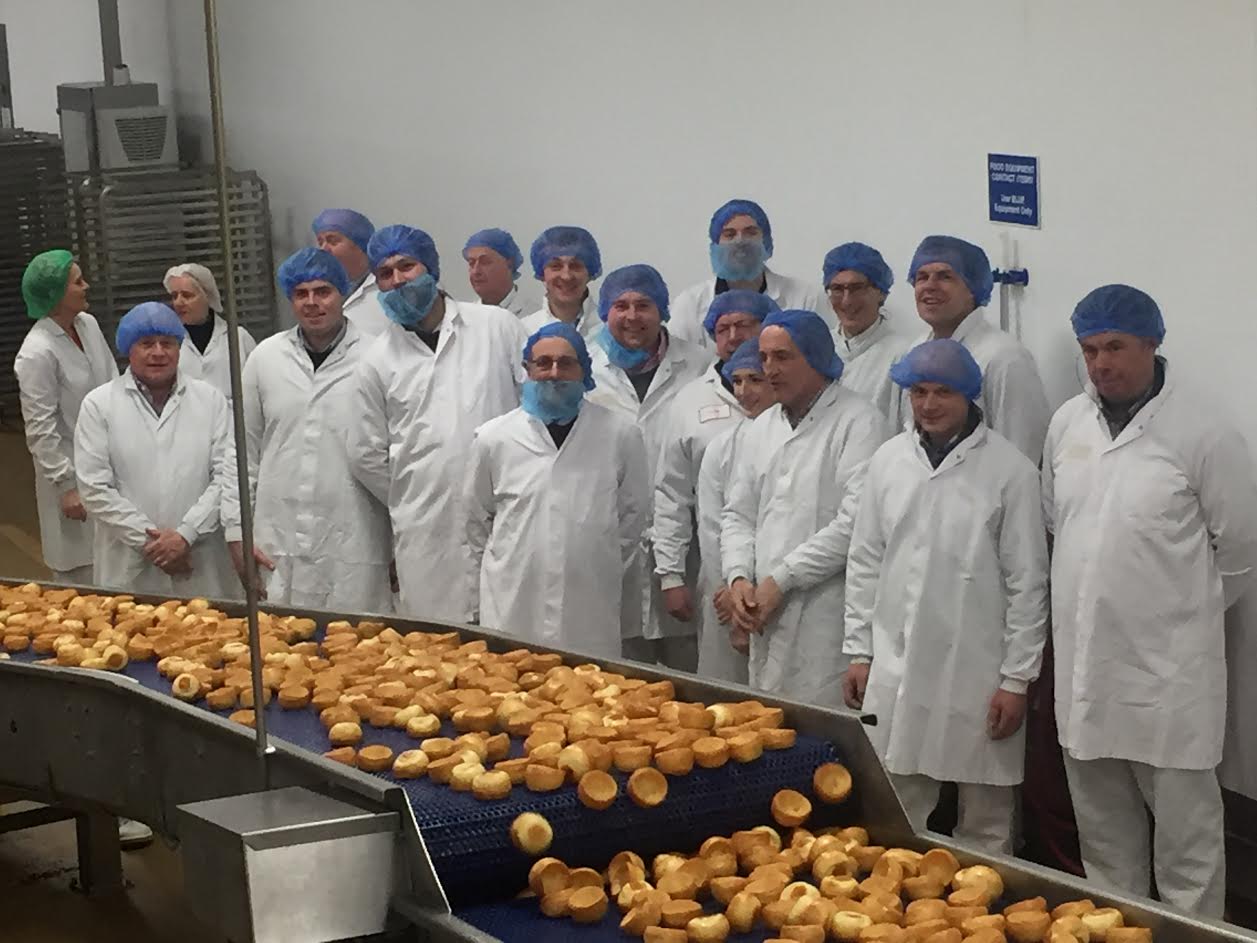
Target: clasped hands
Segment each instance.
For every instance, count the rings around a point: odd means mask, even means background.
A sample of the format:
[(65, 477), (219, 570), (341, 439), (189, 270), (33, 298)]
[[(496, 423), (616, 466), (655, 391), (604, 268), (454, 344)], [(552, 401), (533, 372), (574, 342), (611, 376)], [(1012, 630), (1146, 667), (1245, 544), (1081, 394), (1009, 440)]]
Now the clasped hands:
[(146, 532), (147, 540), (141, 551), (143, 555), (149, 562), (158, 567), (171, 576), (186, 575), (193, 572), (189, 556), (190, 546), (184, 537), (175, 530), (160, 528), (147, 528)]

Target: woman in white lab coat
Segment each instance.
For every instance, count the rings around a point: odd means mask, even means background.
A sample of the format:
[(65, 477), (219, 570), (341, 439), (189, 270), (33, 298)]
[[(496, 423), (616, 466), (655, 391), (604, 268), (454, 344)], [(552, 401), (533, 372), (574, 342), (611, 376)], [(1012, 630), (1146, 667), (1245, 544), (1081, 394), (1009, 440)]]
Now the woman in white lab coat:
[[(223, 303), (213, 275), (208, 268), (197, 263), (183, 263), (169, 268), (162, 282), (169, 295), (169, 303), (184, 325), (187, 332), (181, 347), (179, 369), (184, 377), (204, 380), (220, 392), (230, 402), (232, 398), (230, 378), (228, 324), (223, 315)], [(256, 342), (243, 327), (237, 327), (242, 368), (256, 346)]]
[[(390, 613), (389, 564), (392, 554), (387, 508), (351, 475), (346, 444), (349, 428), (358, 420), (354, 400), (354, 374), (368, 338), (342, 314), (349, 283), (343, 268), (330, 252), (306, 247), (280, 265), (278, 280), (292, 308), (298, 326), (262, 341), (244, 369), (243, 386), (250, 486), (254, 497), (255, 545), (273, 569), (261, 573), (268, 603), (349, 612)], [(240, 540), (234, 495), (223, 504), (228, 541)]]
[(22, 290), (30, 318), (35, 320), (17, 354), (14, 369), (18, 382), (27, 443), (35, 466), (35, 487), (44, 562), (58, 582), (82, 585), (91, 583), (93, 524), (83, 507), (75, 477), (74, 430), (83, 398), (93, 389), (119, 375), (115, 359), (94, 317), (86, 312), (88, 284), (69, 251), (52, 249), (33, 258), (22, 278)]
[(623, 633), (637, 629), (641, 619), (641, 539), (650, 500), (649, 478), (641, 433), (632, 419), (584, 399), (594, 384), (588, 352), (578, 332), (567, 324), (549, 324), (533, 334), (523, 352), (528, 374), (521, 407), (478, 428), (473, 443), (468, 489), (468, 539), (472, 552), (472, 581), (478, 588), (480, 623), (532, 642), (606, 658), (619, 658)]
[(748, 669), (751, 686), (805, 703), (836, 707), (842, 701), (841, 682), (847, 666), (839, 620), (844, 604), (844, 573), (851, 532), (868, 461), (886, 437), (884, 420), (866, 400), (838, 384), (843, 366), (835, 353), (831, 330), (815, 313), (797, 310), (774, 313), (765, 320), (759, 342), (766, 375), (778, 394), (778, 403), (759, 416), (746, 430), (731, 480), (721, 526), (721, 564), (734, 601), (735, 623), (752, 632)]
[[(648, 466), (654, 475), (669, 424), (670, 408), (680, 390), (703, 373), (712, 358), (689, 344), (672, 337), (663, 325), (669, 318), (666, 283), (652, 266), (640, 264), (620, 268), (607, 276), (600, 289), (599, 312), (604, 328), (591, 355), (596, 388), (589, 394), (590, 401), (608, 407), (637, 422), (644, 436)], [(648, 663), (660, 662), (678, 670), (693, 671), (697, 663), (696, 624), (677, 620), (664, 611), (648, 529), (646, 553), (649, 578), (643, 585), (643, 626), (640, 632), (625, 637), (624, 657)]]
[(1036, 468), (1014, 445), (984, 425), (976, 402), (981, 390), (981, 368), (960, 343), (943, 338), (910, 350), (891, 372), (898, 386), (909, 391), (916, 424), (882, 446), (870, 462), (847, 561), (844, 653), (851, 657), (845, 692), (847, 704), (878, 717), (868, 731), (915, 825), (923, 827), (945, 782), (959, 783), (959, 814), (956, 836), (996, 853), (1011, 854), (1015, 791), (1024, 774), (1026, 690), (1039, 673), (1046, 634), (1048, 561)]
[(722, 573), (720, 550), (720, 529), (727, 487), (734, 467), (739, 460), (739, 448), (747, 424), (775, 403), (775, 394), (763, 375), (757, 336), (742, 343), (721, 369), (724, 376), (731, 384), (741, 412), (735, 424), (715, 437), (703, 452), (695, 490), (695, 517), (700, 556), (698, 583), (700, 622), (698, 673), (700, 677), (742, 684), (748, 684), (747, 651), (749, 641), (744, 633), (737, 633), (732, 623), (732, 605)]
[(221, 598), (235, 586), (220, 520), (221, 494), (236, 487), (236, 471), (227, 400), (207, 383), (178, 374), (179, 346), (186, 332), (175, 313), (164, 304), (149, 301), (132, 309), (119, 323), (117, 349), (131, 363), (128, 372), (89, 393), (81, 407), (75, 438), (76, 472), (84, 506), (96, 524), (93, 584), (120, 591), (179, 597), (204, 596)]

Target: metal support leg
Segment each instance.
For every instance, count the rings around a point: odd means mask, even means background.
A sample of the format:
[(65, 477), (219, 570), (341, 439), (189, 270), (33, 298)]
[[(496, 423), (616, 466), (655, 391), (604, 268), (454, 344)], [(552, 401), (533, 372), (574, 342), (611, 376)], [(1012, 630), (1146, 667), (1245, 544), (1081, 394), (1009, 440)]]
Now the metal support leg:
[(82, 891), (93, 898), (122, 893), (124, 888), (118, 828), (118, 821), (114, 816), (103, 813), (86, 812), (76, 815), (76, 825), (79, 867), (79, 881)]

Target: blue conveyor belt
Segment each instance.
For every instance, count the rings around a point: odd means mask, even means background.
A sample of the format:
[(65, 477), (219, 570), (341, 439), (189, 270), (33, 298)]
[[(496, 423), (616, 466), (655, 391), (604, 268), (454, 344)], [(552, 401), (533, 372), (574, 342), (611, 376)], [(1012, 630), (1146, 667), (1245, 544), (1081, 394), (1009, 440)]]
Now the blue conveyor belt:
[[(549, 853), (574, 866), (601, 867), (620, 850), (631, 849), (646, 857), (664, 851), (693, 852), (704, 839), (769, 822), (771, 799), (778, 790), (791, 787), (810, 795), (814, 767), (838, 758), (833, 745), (825, 741), (800, 735), (793, 749), (765, 752), (762, 758), (749, 764), (731, 762), (716, 770), (696, 768), (684, 777), (670, 777), (667, 801), (653, 809), (640, 809), (626, 795), (627, 774), (612, 771), (622, 790), (609, 810), (593, 811), (580, 804), (575, 785), (539, 795), (517, 785), (505, 800), (483, 801), (426, 779), (396, 781), (390, 773), (373, 774), (403, 787), (435, 868), (453, 907), (509, 898), (526, 887), (531, 858), (515, 850), (509, 839), (509, 825), (520, 812), (535, 811), (547, 817), (556, 835)], [(274, 699), (266, 709), (268, 734), (320, 754), (332, 748), (315, 709), (283, 710)], [(362, 746), (381, 743), (400, 753), (419, 744), (402, 730), (373, 728), (364, 722)], [(172, 683), (158, 674), (155, 662), (130, 663), (124, 673), (151, 690), (169, 695)], [(547, 933), (561, 933), (560, 921), (545, 921)], [(512, 737), (512, 755), (523, 755), (522, 740)], [(34, 661), (41, 657), (22, 652), (18, 660)], [(440, 734), (457, 735), (448, 721)], [(484, 919), (498, 919), (495, 911)]]

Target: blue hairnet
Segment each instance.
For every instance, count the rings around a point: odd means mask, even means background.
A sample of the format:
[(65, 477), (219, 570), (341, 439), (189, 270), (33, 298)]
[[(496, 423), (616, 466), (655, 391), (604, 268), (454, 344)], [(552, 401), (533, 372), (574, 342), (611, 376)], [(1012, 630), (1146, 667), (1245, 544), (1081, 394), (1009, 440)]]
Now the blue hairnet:
[(980, 367), (966, 348), (957, 341), (950, 339), (936, 339), (918, 345), (893, 364), (889, 372), (890, 378), (899, 386), (906, 389), (917, 383), (935, 383), (943, 385), (963, 395), (970, 401), (976, 401), (981, 394), (982, 376)]
[(773, 245), (771, 225), (765, 211), (754, 201), (733, 198), (722, 206), (712, 215), (709, 226), (709, 236), (712, 244), (718, 243), (721, 231), (731, 218), (738, 215), (749, 215), (755, 220), (762, 232), (762, 240), (767, 257), (772, 257)]
[(572, 256), (580, 259), (587, 269), (591, 280), (599, 277), (603, 271), (599, 247), (589, 230), (573, 226), (555, 226), (546, 229), (534, 240), (529, 254), (535, 277), (540, 280), (547, 264), (556, 257)]
[(741, 344), (721, 368), (721, 373), (725, 380), (732, 384), (734, 377), (734, 373), (739, 370), (753, 370), (757, 373), (763, 374), (762, 364), (759, 350), (758, 337), (752, 337)]
[(567, 341), (573, 348), (582, 368), (584, 388), (588, 391), (595, 389), (595, 383), (592, 370), (592, 363), (584, 340), (580, 333), (569, 324), (557, 321), (544, 325), (529, 337), (523, 350), (523, 358), (526, 363), (531, 357), (532, 349), (537, 341), (549, 337), (559, 337)]
[(402, 255), (423, 264), (433, 279), (439, 281), (439, 256), (434, 241), (425, 231), (405, 225), (395, 224), (377, 230), (369, 241), (367, 253), (372, 270), (394, 255)]
[(324, 209), (314, 220), (311, 228), (315, 235), (327, 231), (339, 232), (348, 238), (366, 254), (369, 242), (375, 231), (374, 225), (367, 216), (350, 209)]
[(819, 373), (833, 380), (839, 380), (843, 371), (843, 363), (836, 353), (831, 330), (815, 312), (798, 309), (788, 309), (771, 314), (763, 323), (762, 328), (781, 327), (786, 331), (809, 365)]
[(1100, 333), (1118, 332), (1155, 340), (1159, 344), (1165, 337), (1165, 328), (1161, 312), (1155, 300), (1141, 290), (1122, 284), (1111, 284), (1093, 290), (1078, 303), (1071, 317), (1071, 324), (1078, 340)]
[(468, 250), (474, 248), (488, 248), (502, 256), (511, 267), (513, 275), (518, 276), (523, 260), (521, 252), (511, 234), (504, 230), (496, 228), (491, 228), (478, 231), (469, 237), (463, 249), (464, 260)]
[(961, 277), (974, 297), (976, 305), (983, 306), (989, 302), (993, 285), (992, 271), (987, 255), (981, 247), (952, 236), (932, 235), (923, 239), (913, 256), (908, 276), (909, 282), (914, 282), (917, 271), (923, 265), (933, 263), (946, 263)]
[(668, 289), (660, 273), (653, 267), (647, 264), (633, 264), (616, 269), (608, 275), (601, 285), (599, 301), (599, 314), (602, 321), (606, 322), (612, 305), (622, 294), (632, 291), (645, 295), (657, 305), (662, 321), (667, 321), (670, 317), (668, 305)]
[(823, 262), (823, 286), (828, 287), (834, 275), (842, 271), (855, 271), (865, 276), (871, 284), (884, 294), (888, 294), (893, 284), (893, 273), (879, 251), (865, 244), (857, 242), (849, 242), (831, 249), (826, 255)]
[(710, 336), (714, 337), (718, 320), (724, 315), (732, 313), (744, 313), (752, 316), (762, 323), (769, 314), (781, 310), (773, 299), (762, 293), (747, 289), (734, 289), (715, 296), (709, 307), (703, 322), (703, 327)]
[(119, 322), (116, 334), (116, 349), (121, 356), (128, 356), (131, 348), (136, 342), (145, 337), (161, 335), (175, 338), (181, 342), (186, 335), (186, 331), (178, 316), (172, 308), (162, 302), (143, 302), (132, 308)]
[(277, 279), (285, 298), (290, 300), (296, 288), (303, 283), (315, 281), (327, 281), (343, 296), (348, 294), (349, 280), (344, 268), (336, 257), (328, 251), (312, 247), (306, 247), (295, 252), (280, 264), (277, 274)]

